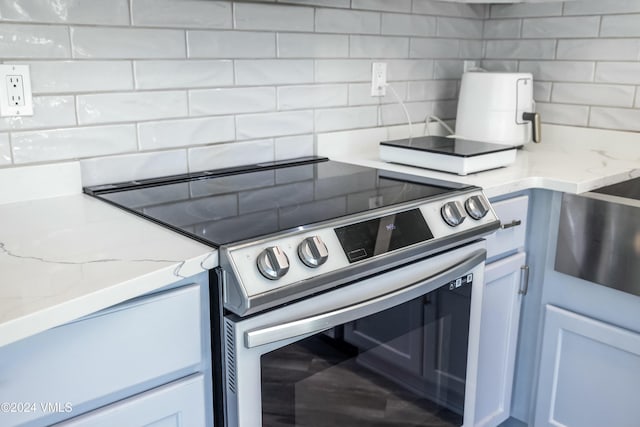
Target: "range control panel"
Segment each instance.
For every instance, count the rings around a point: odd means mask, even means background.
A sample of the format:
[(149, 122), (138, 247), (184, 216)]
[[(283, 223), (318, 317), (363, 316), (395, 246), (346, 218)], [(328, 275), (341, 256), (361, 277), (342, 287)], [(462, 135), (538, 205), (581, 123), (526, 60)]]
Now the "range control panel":
[[(446, 238), (455, 239), (454, 235), (473, 235), (474, 229), (498, 220), (484, 194), (479, 190), (434, 201), (428, 201), (421, 205), (376, 216), (364, 215), (362, 220), (336, 220), (335, 225), (292, 232), (257, 242), (229, 248), (221, 252), (221, 265), (225, 268), (230, 267), (236, 276), (235, 285), (243, 288), (227, 295), (243, 295), (248, 298), (288, 287), (324, 274), (333, 272), (384, 254), (417, 244)], [(463, 284), (472, 281), (471, 277), (458, 279)], [(229, 301), (229, 309), (237, 305), (237, 301)]]

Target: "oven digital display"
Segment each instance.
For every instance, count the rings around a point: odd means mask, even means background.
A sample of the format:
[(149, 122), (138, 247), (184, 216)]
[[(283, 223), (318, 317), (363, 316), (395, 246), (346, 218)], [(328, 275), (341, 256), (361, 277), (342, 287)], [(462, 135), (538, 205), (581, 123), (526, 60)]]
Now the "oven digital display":
[(403, 212), (358, 223), (335, 229), (336, 234), (350, 263), (352, 263), (414, 244), (432, 239), (433, 235), (418, 208)]

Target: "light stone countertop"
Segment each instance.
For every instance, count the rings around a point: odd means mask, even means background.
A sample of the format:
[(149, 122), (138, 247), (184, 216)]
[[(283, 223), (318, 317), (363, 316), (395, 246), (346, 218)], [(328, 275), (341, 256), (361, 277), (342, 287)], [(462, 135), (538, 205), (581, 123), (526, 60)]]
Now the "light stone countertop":
[[(79, 167), (76, 162), (56, 166), (58, 173), (47, 177), (54, 197), (29, 199), (29, 181), (35, 181), (39, 172), (29, 171), (28, 177), (22, 180), (23, 192), (12, 196), (0, 191), (0, 202), (10, 202), (0, 204), (0, 346), (8, 344), (138, 296), (148, 293), (217, 266), (217, 251), (207, 246), (86, 195), (80, 193), (80, 181), (68, 178), (79, 177)], [(39, 198), (43, 189), (38, 185), (32, 195)], [(0, 170), (0, 182), (7, 182), (6, 178)]]
[[(380, 141), (406, 138), (408, 134), (406, 126), (390, 128), (379, 128), (322, 134), (318, 136), (318, 154), (332, 159), (365, 166), (474, 185), (482, 187), (488, 197), (495, 197), (521, 190), (539, 188), (577, 194), (640, 176), (640, 133), (611, 131), (551, 125), (543, 125), (543, 142), (539, 144), (528, 144), (518, 150), (515, 163), (507, 167), (462, 176), (409, 166), (383, 162), (378, 156), (378, 145)], [(414, 126), (413, 134), (422, 135), (423, 127)]]

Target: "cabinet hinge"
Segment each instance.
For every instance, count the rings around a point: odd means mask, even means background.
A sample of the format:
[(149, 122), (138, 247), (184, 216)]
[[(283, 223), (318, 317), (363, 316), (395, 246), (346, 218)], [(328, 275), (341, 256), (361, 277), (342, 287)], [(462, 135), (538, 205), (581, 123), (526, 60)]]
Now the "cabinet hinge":
[(521, 274), (520, 275), (520, 287), (518, 293), (522, 295), (526, 295), (528, 291), (529, 281), (529, 266), (527, 265), (523, 265), (520, 270)]

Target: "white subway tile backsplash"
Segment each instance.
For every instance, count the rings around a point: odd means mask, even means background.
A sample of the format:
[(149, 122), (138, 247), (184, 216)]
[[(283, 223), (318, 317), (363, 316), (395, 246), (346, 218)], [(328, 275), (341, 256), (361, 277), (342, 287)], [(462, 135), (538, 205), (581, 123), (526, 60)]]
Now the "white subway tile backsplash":
[(436, 60), (434, 66), (434, 79), (440, 80), (445, 79), (461, 79), (462, 75), (464, 71), (464, 62), (461, 60)]
[(234, 28), (239, 29), (287, 31), (314, 31), (314, 8), (304, 7), (234, 2)]
[(352, 35), (350, 38), (350, 56), (354, 58), (406, 58), (409, 50), (409, 39), (402, 37), (376, 36)]
[[(534, 76), (534, 94), (544, 121), (579, 126), (626, 127), (640, 105), (640, 7), (636, 0), (580, 1), (504, 4), (473, 4), (428, 0), (263, 0), (257, 1), (205, 0), (55, 0), (0, 0), (0, 62), (30, 64), (35, 106), (34, 117), (0, 118), (0, 165), (92, 157), (83, 164), (131, 171), (132, 176), (147, 168), (155, 175), (171, 168), (168, 152), (180, 159), (178, 169), (187, 170), (187, 160), (200, 169), (314, 154), (315, 132), (350, 129), (407, 122), (392, 90), (406, 103), (413, 121), (423, 121), (426, 114), (455, 118), (459, 83), (465, 60), (475, 60), (491, 71), (530, 71)], [(389, 87), (385, 97), (370, 97), (371, 63), (387, 62)], [(609, 117), (620, 110), (625, 118), (616, 121)]]
[(470, 59), (481, 59), (483, 55), (483, 49), (484, 45), (482, 41), (478, 40), (460, 40), (459, 45), (459, 58)]
[(590, 126), (598, 128), (615, 129), (624, 129), (630, 131), (640, 131), (640, 111), (636, 109), (616, 108), (610, 108), (592, 107), (589, 123)]
[(314, 139), (313, 135), (299, 135), (297, 136), (277, 138), (275, 140), (275, 160), (279, 160), (310, 156), (314, 155)]
[(361, 107), (353, 107), (315, 110), (315, 118), (316, 132), (323, 132), (337, 130), (373, 127), (377, 126), (377, 107), (373, 106), (365, 106)]
[(0, 166), (10, 165), (12, 161), (11, 152), (11, 148), (10, 143), (9, 134), (5, 133), (0, 133)]
[(600, 21), (600, 17), (592, 16), (594, 17), (563, 17), (541, 18), (523, 19), (522, 38), (547, 38), (592, 37), (598, 36)]
[(410, 58), (457, 58), (459, 53), (459, 40), (451, 39), (435, 39), (412, 38), (410, 44)]
[(276, 136), (281, 136), (301, 134), (305, 134), (313, 132), (314, 123), (312, 111), (294, 111), (290, 112), (283, 112), (260, 114), (238, 116), (236, 119), (237, 139), (249, 139)]
[(272, 139), (259, 140), (239, 142), (215, 144), (210, 146), (191, 148), (188, 151), (189, 171), (193, 172), (237, 166), (247, 164), (255, 164), (274, 160), (274, 143)]
[[(187, 28), (232, 28), (232, 19), (231, 2), (227, 1), (177, 0), (131, 0), (132, 21), (133, 25), (138, 26), (170, 27)], [(107, 5), (111, 2), (103, 2)]]
[(561, 103), (607, 106), (630, 107), (634, 104), (635, 86), (593, 84), (554, 83), (551, 101)]
[(433, 103), (433, 115), (442, 119), (446, 120), (455, 118), (457, 113), (457, 100), (446, 100), (444, 101), (437, 101)]
[(628, 15), (615, 15), (603, 16), (602, 19), (600, 34), (601, 37), (640, 37), (640, 14), (632, 14)]
[(276, 54), (276, 34), (269, 32), (227, 31), (187, 31), (188, 56), (191, 58), (275, 58)]
[(368, 60), (315, 60), (315, 81), (321, 83), (344, 82), (370, 81), (371, 77), (371, 73), (372, 61)]
[(490, 40), (486, 42), (486, 49), (485, 58), (492, 59), (553, 59), (555, 56), (556, 40)]
[(33, 94), (90, 92), (113, 91), (122, 91), (134, 89), (131, 61), (68, 61), (20, 61), (19, 64), (26, 64), (30, 66), (32, 88)]
[(448, 99), (452, 99), (457, 98), (457, 90), (458, 84), (457, 80), (430, 80), (432, 81), (409, 82), (408, 87), (408, 101), (426, 101)]
[(485, 16), (485, 11), (486, 5), (482, 4), (466, 4), (446, 1), (424, 0), (413, 0), (412, 11), (415, 13), (431, 15), (435, 15), (459, 17), (482, 18)]
[(475, 19), (452, 18), (446, 17), (437, 17), (437, 35), (440, 37), (465, 38), (472, 39), (478, 39), (482, 38), (483, 26), (483, 21)]
[(636, 61), (640, 52), (640, 39), (585, 39), (581, 40), (558, 40), (557, 59), (584, 60), (627, 60)]
[(150, 60), (146, 61), (135, 61), (134, 70), (136, 89), (156, 89), (189, 88), (220, 86), (229, 86), (234, 84), (233, 65), (232, 60)]
[(640, 63), (636, 62), (599, 62), (596, 67), (595, 80), (596, 82), (609, 83), (632, 84), (640, 84)]
[[(148, 153), (140, 153), (119, 155), (81, 160), (80, 162), (83, 186), (89, 186), (120, 182), (180, 174), (188, 173), (186, 150), (173, 150)], [(187, 192), (184, 197), (189, 197)]]
[(286, 86), (278, 88), (278, 109), (281, 110), (315, 108), (322, 108), (347, 105), (348, 97), (348, 85), (316, 85), (294, 86)]
[(353, 84), (349, 84), (348, 105), (352, 106), (371, 105), (376, 105), (380, 103), (379, 97), (375, 97), (371, 96), (371, 83), (355, 83)]
[(278, 57), (291, 58), (295, 57), (302, 58), (337, 58), (349, 56), (349, 37), (345, 35), (323, 34), (291, 33), (280, 33), (277, 38), (278, 50)]
[(138, 59), (171, 58), (186, 58), (185, 37), (184, 31), (171, 29), (111, 28), (103, 27), (71, 27), (71, 41), (74, 58), (102, 58), (117, 59), (134, 58)]
[(564, 15), (589, 15), (612, 14), (627, 13), (640, 12), (640, 3), (636, 0), (608, 0), (604, 1), (600, 0), (582, 0), (578, 1), (571, 1), (565, 2), (564, 11)]
[(14, 162), (17, 164), (26, 163), (51, 161), (108, 155), (136, 151), (137, 147), (135, 125), (123, 125), (88, 127), (34, 131), (12, 133), (11, 138)]
[(183, 91), (165, 91), (161, 92), (138, 92), (84, 95), (77, 96), (77, 111), (79, 124), (93, 124), (102, 123), (125, 122), (183, 117), (188, 115), (187, 102), (187, 94)]
[(312, 60), (239, 60), (235, 61), (236, 84), (241, 85), (291, 84), (296, 84), (309, 83), (313, 82), (314, 65)]
[(273, 111), (276, 107), (276, 90), (272, 87), (252, 87), (250, 88), (235, 88), (215, 89), (193, 90), (189, 92), (189, 100), (190, 112), (191, 116), (212, 115)]
[(404, 12), (411, 12), (412, 0), (351, 0), (351, 7), (354, 9), (367, 9), (379, 11)]
[(388, 72), (388, 81), (411, 80), (420, 80), (431, 79), (433, 76), (433, 65), (434, 61), (421, 59), (397, 59), (385, 61), (388, 65), (387, 74)]
[[(399, 104), (387, 104), (380, 107), (380, 125), (384, 126), (408, 123), (407, 116), (404, 109)], [(414, 123), (423, 122), (426, 116), (433, 114), (433, 103), (427, 102), (406, 102), (405, 106), (413, 124)]]
[(431, 16), (388, 13), (382, 14), (381, 33), (387, 35), (397, 35), (414, 36), (431, 37), (436, 35), (436, 18)]
[(489, 71), (504, 72), (518, 72), (518, 61), (489, 60), (485, 59), (482, 62), (482, 67)]
[(364, 11), (343, 10), (333, 9), (317, 9), (315, 17), (315, 31), (320, 32), (332, 33), (379, 34), (381, 29), (380, 18), (380, 13)]
[(551, 95), (552, 83), (546, 82), (540, 82), (534, 81), (534, 88), (533, 92), (534, 100), (538, 102), (551, 102)]
[(40, 0), (0, 0), (0, 19), (7, 21), (36, 22), (43, 23), (64, 23), (110, 25), (129, 25), (129, 5), (127, 0), (85, 0), (81, 1), (69, 0), (44, 1)]
[(497, 19), (493, 20), (488, 20), (484, 22), (483, 39), (508, 39), (519, 38), (521, 29), (522, 21), (521, 19)]
[(191, 119), (170, 120), (154, 122), (147, 122), (138, 124), (138, 137), (140, 149), (145, 150), (152, 150), (208, 144), (227, 141), (232, 141), (235, 137), (235, 121), (233, 116), (224, 116), (222, 117), (211, 117)]
[(20, 130), (50, 128), (76, 126), (75, 106), (73, 96), (38, 96), (33, 98), (34, 116), (6, 117), (0, 118), (0, 130)]
[(60, 26), (8, 24), (3, 23), (0, 26), (0, 49), (2, 59), (15, 58), (45, 59), (50, 58), (68, 58), (72, 55), (69, 40), (68, 28)]
[(587, 126), (589, 117), (589, 107), (585, 106), (546, 103), (538, 102), (536, 105), (536, 110), (540, 115), (542, 123), (562, 124), (572, 126)]
[(297, 4), (315, 6), (319, 6), (341, 8), (350, 8), (350, 0), (287, 0), (286, 3)]
[[(550, 2), (546, 3), (520, 3), (505, 5), (490, 5), (490, 18), (531, 17), (560, 16), (563, 10), (563, 2)], [(571, 1), (566, 3), (572, 3)]]
[(519, 72), (528, 72), (532, 73), (534, 80), (551, 81), (588, 82), (592, 81), (594, 76), (595, 64), (592, 62), (570, 61), (520, 61)]

